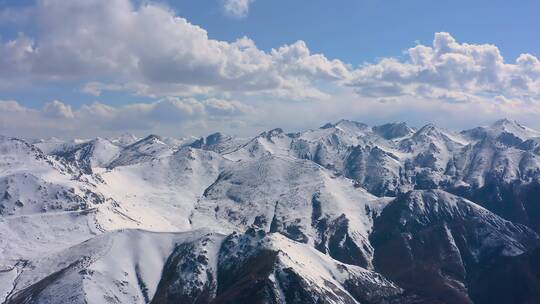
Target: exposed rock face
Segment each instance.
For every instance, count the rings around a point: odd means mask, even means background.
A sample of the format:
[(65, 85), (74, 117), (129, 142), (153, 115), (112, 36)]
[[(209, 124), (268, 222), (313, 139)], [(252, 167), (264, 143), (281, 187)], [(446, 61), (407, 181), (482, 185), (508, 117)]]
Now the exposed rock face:
[(386, 139), (394, 139), (411, 135), (415, 130), (406, 125), (408, 124), (401, 122), (403, 123), (391, 123), (385, 124), (378, 126), (373, 127), (373, 131), (378, 134), (382, 137)]
[(214, 235), (208, 235), (189, 243), (178, 244), (167, 260), (164, 266), (162, 276), (155, 295), (152, 300), (152, 303), (209, 303), (216, 295), (218, 281), (215, 275), (217, 272), (214, 255), (221, 243), (222, 237)]
[(92, 168), (99, 167), (107, 167), (119, 154), (121, 149), (122, 148), (105, 139), (98, 138), (93, 140), (72, 146), (65, 146), (61, 149), (56, 149), (51, 152), (51, 154), (57, 157), (73, 163), (87, 174), (93, 174)]
[(517, 256), (505, 256), (496, 258), (482, 265), (482, 267), (471, 280), (470, 287), (471, 291), (470, 294), (475, 303), (481, 304), (496, 303), (536, 303), (540, 302), (540, 248)]
[(375, 249), (374, 261), (375, 269), (407, 290), (448, 303), (474, 303), (471, 295), (476, 292), (474, 279), (482, 270), (483, 265), (497, 259), (519, 255), (540, 246), (539, 236), (527, 227), (504, 220), (469, 201), (438, 190), (431, 191), (413, 191), (399, 197), (388, 205), (375, 221), (374, 230), (370, 237), (371, 242)]
[(226, 153), (231, 152), (238, 148), (242, 144), (246, 141), (245, 139), (228, 136), (218, 132), (209, 135), (205, 138), (201, 138), (197, 140), (190, 144), (191, 147), (201, 149), (212, 151), (219, 153)]

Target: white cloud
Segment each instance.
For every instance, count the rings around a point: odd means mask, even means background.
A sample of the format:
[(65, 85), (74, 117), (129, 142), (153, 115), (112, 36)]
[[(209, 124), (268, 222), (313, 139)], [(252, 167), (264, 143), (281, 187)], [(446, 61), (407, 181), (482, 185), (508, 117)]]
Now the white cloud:
[[(534, 55), (524, 54), (513, 60), (505, 60), (496, 46), (488, 44), (474, 44), (458, 42), (448, 33), (436, 33), (430, 46), (419, 44), (405, 51), (405, 59), (388, 58), (354, 67), (339, 60), (312, 53), (304, 41), (299, 41), (267, 51), (260, 50), (252, 39), (244, 37), (231, 42), (211, 39), (203, 28), (192, 24), (165, 7), (145, 1), (136, 6), (130, 0), (37, 0), (35, 5), (22, 11), (16, 9), (0, 12), (0, 22), (16, 22), (22, 33), (10, 40), (0, 40), (0, 89), (20, 82), (29, 87), (38, 84), (46, 87), (49, 82), (83, 83), (82, 92), (99, 97), (106, 91), (123, 92), (148, 97), (159, 101), (118, 106), (96, 103), (76, 108), (56, 100), (39, 109), (27, 108), (14, 101), (0, 101), (0, 124), (2, 132), (10, 134), (77, 134), (98, 135), (108, 132), (136, 130), (145, 133), (186, 134), (237, 128), (249, 133), (273, 127), (283, 127), (291, 130), (314, 127), (324, 122), (345, 118), (364, 120), (369, 123), (397, 120), (408, 120), (413, 122), (448, 121), (448, 127), (480, 119), (487, 121), (506, 116), (528, 122), (536, 121), (535, 115), (540, 115), (540, 61)], [(27, 27), (35, 29), (24, 34)]]
[(28, 111), (29, 109), (20, 105), (17, 101), (11, 100), (0, 100), (0, 112), (11, 115), (13, 113), (22, 113)]
[(407, 50), (408, 60), (400, 61), (394, 58), (385, 58), (376, 63), (363, 65), (353, 72), (348, 84), (356, 89), (361, 95), (370, 96), (424, 96), (436, 100), (462, 102), (473, 100), (472, 96), (495, 96), (499, 95), (527, 99), (540, 99), (540, 63), (537, 58), (529, 54), (521, 54), (513, 64), (505, 62), (497, 46), (486, 44), (476, 44), (458, 43), (449, 33), (436, 33), (433, 42), (432, 46), (418, 45)]
[(33, 10), (33, 18), (29, 19), (38, 30), (34, 38), (22, 34), (16, 39), (2, 43), (0, 47), (0, 79), (7, 81), (18, 79), (64, 80), (107, 79), (107, 84), (91, 81), (82, 90), (97, 96), (104, 90), (127, 90), (132, 93), (149, 96), (181, 96), (187, 92), (207, 94), (229, 92), (245, 93), (258, 92), (270, 94), (293, 96), (299, 98), (314, 96), (303, 92), (319, 91), (312, 83), (320, 79), (338, 81), (347, 75), (347, 67), (338, 60), (329, 60), (323, 55), (311, 54), (304, 43), (300, 42), (268, 52), (258, 49), (253, 41), (245, 37), (232, 42), (210, 39), (205, 30), (188, 22), (163, 6), (147, 3), (135, 7), (129, 0), (38, 0)]
[(66, 119), (74, 118), (74, 114), (70, 105), (67, 105), (57, 100), (53, 101), (45, 104), (45, 106), (43, 110), (43, 113), (51, 117), (56, 118), (68, 118)]
[(250, 3), (255, 1), (253, 0), (223, 0), (223, 7), (226, 14), (231, 16), (238, 17), (244, 17), (248, 14)]
[(304, 41), (297, 41), (296, 43), (289, 45), (283, 46), (277, 49), (272, 50), (271, 54), (277, 67), (283, 74), (300, 75), (298, 76), (306, 75), (314, 79), (335, 80), (342, 80), (348, 77), (350, 72), (350, 66), (349, 66), (338, 60), (330, 60), (321, 54), (311, 54), (309, 49)]

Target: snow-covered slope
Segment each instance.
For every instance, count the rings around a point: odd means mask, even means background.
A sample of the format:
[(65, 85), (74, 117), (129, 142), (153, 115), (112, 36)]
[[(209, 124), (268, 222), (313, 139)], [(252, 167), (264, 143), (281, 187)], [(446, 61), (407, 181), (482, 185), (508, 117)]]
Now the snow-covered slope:
[(150, 135), (130, 145), (125, 147), (120, 151), (118, 156), (110, 163), (108, 167), (113, 168), (115, 167), (129, 165), (152, 160), (171, 155), (175, 151), (157, 135)]
[[(416, 129), (399, 122), (375, 126), (345, 120), (316, 129), (291, 134), (277, 128), (246, 140), (217, 133), (198, 140), (166, 138), (153, 135), (140, 139), (130, 136), (69, 141), (54, 139), (28, 141), (0, 136), (0, 299), (15, 303), (293, 303), (485, 303), (487, 271), (497, 265), (527, 265), (539, 242), (540, 220), (540, 133), (509, 120), (457, 133), (429, 125)], [(519, 274), (521, 284), (535, 284), (527, 272), (510, 268), (501, 273)], [(530, 292), (527, 299), (540, 300)]]
[(2, 196), (0, 203), (0, 214), (8, 216), (54, 211), (68, 211), (88, 209), (92, 205), (104, 203), (106, 199), (99, 193), (95, 192), (95, 183), (100, 182), (91, 176), (82, 176), (83, 172), (74, 164), (61, 162), (45, 154), (36, 147), (18, 139), (4, 137), (0, 137), (0, 192)]
[(389, 124), (373, 127), (349, 121), (328, 124), (318, 129), (288, 135), (279, 129), (264, 132), (233, 152), (224, 153), (225, 157), (235, 161), (261, 158), (266, 155), (276, 155), (310, 160), (332, 171), (350, 178), (373, 194), (379, 196), (394, 196), (415, 189), (443, 189), (476, 201), (505, 218), (529, 225), (540, 230), (540, 214), (534, 206), (533, 197), (536, 189), (540, 189), (540, 133), (513, 121), (501, 120), (489, 126), (480, 127), (458, 133), (442, 129), (430, 124), (416, 130), (402, 123)]
[(308, 244), (338, 259), (353, 264), (369, 266), (371, 258), (371, 247), (367, 239), (371, 229), (373, 219), (384, 207), (388, 200), (375, 197), (356, 185), (353, 181), (333, 174), (329, 171), (310, 161), (270, 155), (257, 160), (237, 163), (222, 172), (214, 183), (204, 191), (203, 197), (198, 203), (191, 220), (196, 225), (217, 225), (217, 229), (244, 230), (248, 227), (256, 226), (271, 232), (279, 232), (294, 240)]
[(488, 126), (479, 127), (468, 130), (462, 131), (461, 134), (472, 138), (478, 140), (480, 140), (486, 137), (497, 138), (506, 143), (510, 144), (514, 141), (524, 141), (528, 139), (540, 137), (540, 132), (522, 125), (515, 121), (506, 119), (501, 119)]
[(49, 153), (60, 158), (77, 164), (79, 168), (83, 169), (88, 173), (92, 173), (92, 168), (99, 167), (107, 167), (112, 161), (118, 157), (122, 148), (119, 146), (106, 139), (98, 138), (80, 144), (69, 146), (65, 146), (61, 149), (56, 149)]
[(223, 167), (229, 162), (217, 153), (186, 147), (173, 153), (172, 155), (149, 161), (144, 161), (130, 165), (116, 167), (101, 173), (104, 183), (100, 188), (103, 193), (121, 203), (124, 214), (138, 223), (137, 227), (157, 231), (174, 231), (191, 229), (190, 217), (198, 200), (202, 195), (205, 189), (211, 185), (218, 177)]
[(405, 291), (378, 274), (358, 267), (340, 263), (308, 246), (292, 241), (278, 234), (269, 235), (253, 230), (244, 235), (235, 234), (226, 236), (205, 231), (197, 231), (182, 233), (154, 233), (132, 230), (102, 235), (56, 254), (21, 266), (8, 293), (7, 303), (150, 303), (171, 303), (180, 301), (184, 303), (272, 303), (369, 303), (391, 302), (402, 303), (408, 299), (418, 301), (418, 297), (407, 295)]
[(202, 231), (197, 231), (182, 233), (153, 233), (137, 230), (119, 231), (99, 236), (50, 256), (29, 262), (17, 270), (18, 274), (12, 286), (7, 303), (21, 303), (28, 301), (39, 303), (148, 303), (155, 292), (161, 277), (161, 271), (171, 252), (180, 244), (195, 242), (204, 237), (216, 242), (218, 247), (222, 236)]

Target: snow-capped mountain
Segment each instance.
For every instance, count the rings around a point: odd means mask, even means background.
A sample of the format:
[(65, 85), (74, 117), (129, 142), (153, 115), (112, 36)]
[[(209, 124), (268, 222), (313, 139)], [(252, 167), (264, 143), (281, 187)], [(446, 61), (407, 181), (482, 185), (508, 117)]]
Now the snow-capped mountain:
[(230, 136), (217, 132), (204, 137), (197, 139), (188, 145), (195, 148), (202, 149), (212, 151), (219, 153), (225, 153), (230, 152), (234, 150), (239, 146), (247, 141), (246, 139), (242, 138), (238, 138)]
[[(540, 302), (537, 258), (540, 245), (540, 133), (511, 120), (500, 120), (491, 125), (458, 132), (449, 131), (431, 124), (417, 129), (400, 122), (375, 126), (344, 120), (312, 130), (290, 134), (276, 128), (247, 139), (215, 133), (203, 138), (174, 139), (151, 135), (141, 138), (126, 134), (119, 137), (66, 141), (56, 138), (34, 140), (0, 137), (0, 303), (488, 303), (500, 298), (512, 303)], [(509, 283), (508, 276), (515, 277), (519, 285)]]

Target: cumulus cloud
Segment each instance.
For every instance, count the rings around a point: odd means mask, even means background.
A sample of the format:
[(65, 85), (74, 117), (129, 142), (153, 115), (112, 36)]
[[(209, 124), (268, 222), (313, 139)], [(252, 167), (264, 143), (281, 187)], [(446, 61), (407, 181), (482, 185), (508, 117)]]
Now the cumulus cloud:
[(231, 16), (238, 17), (244, 17), (248, 14), (249, 8), (250, 3), (254, 1), (255, 0), (223, 0), (223, 7), (226, 14)]
[(522, 54), (512, 63), (507, 63), (496, 46), (488, 44), (477, 44), (459, 43), (448, 33), (436, 33), (431, 46), (419, 45), (407, 50), (407, 60), (401, 61), (394, 58), (385, 58), (376, 63), (364, 65), (352, 72), (348, 85), (357, 89), (358, 93), (367, 96), (423, 96), (437, 100), (457, 102), (473, 101), (475, 96), (503, 96), (537, 100), (540, 96), (540, 63), (537, 58), (529, 54)]
[(58, 118), (74, 118), (74, 114), (70, 105), (67, 105), (57, 100), (45, 104), (45, 106), (43, 110), (43, 113), (51, 117)]
[[(204, 29), (191, 23), (165, 7), (150, 3), (135, 5), (129, 0), (38, 0), (33, 9), (32, 25), (37, 29), (37, 34), (31, 37), (23, 33), (16, 39), (3, 42), (0, 46), (0, 77), (5, 81), (30, 78), (52, 80), (79, 79), (108, 79), (108, 83), (90, 82), (82, 91), (98, 96), (103, 90), (127, 90), (133, 93), (150, 96), (182, 95), (182, 92), (204, 92), (208, 94), (215, 92), (258, 92), (299, 97), (310, 95), (302, 93), (318, 90), (312, 83), (320, 79), (340, 81), (348, 72), (346, 65), (337, 60), (330, 60), (322, 55), (310, 53), (305, 43), (299, 42), (268, 52), (260, 50), (253, 41), (245, 37), (232, 42), (210, 39)], [(249, 5), (247, 1), (229, 1), (229, 6), (237, 9)]]
[[(47, 131), (49, 135), (82, 133), (97, 135), (106, 132), (137, 130), (144, 132), (196, 134), (236, 127), (251, 133), (267, 128), (282, 127), (294, 130), (315, 127), (320, 123), (345, 118), (377, 122), (407, 119), (417, 123), (449, 118), (454, 122), (472, 121), (481, 116), (486, 121), (508, 115), (526, 122), (538, 120), (533, 115), (540, 115), (540, 59), (530, 54), (522, 54), (515, 59), (505, 60), (496, 45), (459, 42), (448, 33), (436, 33), (431, 44), (417, 44), (404, 52), (404, 58), (385, 58), (355, 67), (322, 54), (313, 53), (303, 40), (276, 47), (269, 51), (262, 50), (247, 36), (230, 42), (211, 39), (205, 29), (192, 24), (165, 6), (146, 1), (114, 0), (37, 0), (33, 6), (0, 11), (0, 22), (10, 22), (20, 27), (20, 34), (7, 40), (0, 39), (0, 88), (21, 84), (23, 88), (36, 84), (46, 87), (48, 83), (81, 84), (80, 91), (103, 99), (103, 92), (129, 93), (158, 101), (112, 106), (105, 102), (89, 104), (76, 108), (60, 101), (49, 102), (39, 109), (25, 107), (15, 101), (0, 101), (0, 128), (9, 134), (36, 134)], [(223, 1), (238, 17), (248, 12), (250, 1)]]

